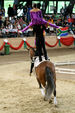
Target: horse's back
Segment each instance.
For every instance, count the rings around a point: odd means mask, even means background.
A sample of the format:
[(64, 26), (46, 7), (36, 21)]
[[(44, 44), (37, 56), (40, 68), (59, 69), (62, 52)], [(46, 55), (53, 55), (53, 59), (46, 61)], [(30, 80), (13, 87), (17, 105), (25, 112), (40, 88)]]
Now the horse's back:
[(36, 75), (42, 84), (43, 83), (45, 86), (46, 78), (45, 76), (46, 72), (46, 67), (50, 67), (49, 68), (53, 73), (54, 77), (56, 75), (55, 72), (55, 67), (53, 63), (49, 61), (45, 61), (41, 62), (35, 69), (36, 73)]
[(49, 61), (44, 61), (40, 63), (36, 68), (36, 71), (37, 69), (40, 73), (40, 69), (42, 71), (45, 71), (45, 68), (48, 67), (54, 72), (55, 71), (55, 67), (53, 63)]

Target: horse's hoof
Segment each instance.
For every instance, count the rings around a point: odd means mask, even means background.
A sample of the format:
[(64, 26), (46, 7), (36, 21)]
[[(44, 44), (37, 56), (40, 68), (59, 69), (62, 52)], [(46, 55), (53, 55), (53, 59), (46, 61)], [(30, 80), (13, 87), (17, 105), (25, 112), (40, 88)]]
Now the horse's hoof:
[(59, 107), (56, 105), (58, 104), (54, 105), (55, 107)]
[(44, 101), (47, 101), (48, 100), (45, 96), (44, 99)]
[(52, 100), (49, 100), (49, 103), (52, 103)]

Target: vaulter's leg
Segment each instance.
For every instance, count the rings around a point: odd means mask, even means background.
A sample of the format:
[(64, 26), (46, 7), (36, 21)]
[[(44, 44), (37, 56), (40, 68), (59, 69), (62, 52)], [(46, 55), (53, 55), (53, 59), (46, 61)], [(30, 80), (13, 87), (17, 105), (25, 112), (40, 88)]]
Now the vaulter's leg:
[(39, 57), (39, 61), (42, 61), (41, 52), (42, 51), (40, 41), (39, 37), (36, 37), (36, 49), (38, 52)]
[(44, 37), (42, 37), (41, 40), (41, 45), (43, 49), (45, 60), (47, 60), (48, 59), (47, 52), (46, 50)]

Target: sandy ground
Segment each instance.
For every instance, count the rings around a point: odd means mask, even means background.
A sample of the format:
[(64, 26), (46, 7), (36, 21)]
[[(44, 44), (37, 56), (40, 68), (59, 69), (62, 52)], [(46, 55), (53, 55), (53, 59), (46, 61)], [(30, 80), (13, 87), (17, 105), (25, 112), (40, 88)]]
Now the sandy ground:
[[(57, 98), (58, 104), (56, 108), (53, 103), (53, 102), (49, 104), (48, 101), (44, 101), (36, 80), (35, 74), (34, 70), (31, 77), (29, 76), (30, 62), (29, 54), (27, 50), (26, 51), (16, 52), (11, 52), (10, 55), (8, 55), (0, 56), (0, 113), (75, 113), (75, 75), (69, 74), (61, 74), (57, 73)], [(57, 48), (53, 49), (47, 49), (49, 58), (50, 56), (51, 61), (55, 63), (64, 62), (69, 62), (75, 61), (75, 48)], [(62, 68), (64, 68), (75, 69), (75, 65), (70, 65), (66, 66), (61, 66)], [(61, 67), (59, 66), (58, 66), (55, 67)], [(52, 97), (53, 99), (53, 96)]]
[[(0, 113), (51, 113), (49, 112), (54, 113), (75, 113), (75, 75), (63, 74), (61, 74), (57, 73), (57, 97), (58, 105), (56, 108), (53, 103), (53, 101), (50, 105), (49, 103), (44, 101), (40, 91), (38, 87), (38, 85), (35, 77), (35, 73), (34, 71), (31, 77), (29, 75), (30, 61), (28, 51), (20, 51), (22, 52), (12, 53), (10, 55), (0, 56), (0, 98)], [(52, 62), (61, 62), (75, 61), (75, 54), (74, 49), (59, 49), (49, 50), (48, 48), (48, 54)], [(67, 67), (65, 68), (71, 68), (69, 67), (71, 66)], [(74, 64), (73, 67), (74, 68), (75, 68)], [(58, 55), (57, 53), (58, 51)], [(71, 67), (72, 69), (72, 66)]]

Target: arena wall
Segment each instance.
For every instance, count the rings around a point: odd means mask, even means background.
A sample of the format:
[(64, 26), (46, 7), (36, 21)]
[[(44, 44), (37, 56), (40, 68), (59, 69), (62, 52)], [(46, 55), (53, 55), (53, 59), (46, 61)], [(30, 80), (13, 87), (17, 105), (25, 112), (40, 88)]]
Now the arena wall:
[[(25, 37), (21, 38), (20, 37), (16, 38), (7, 38), (8, 42), (14, 47), (18, 47), (21, 42), (23, 39), (24, 38), (26, 38), (26, 40), (31, 46), (35, 46), (35, 40), (34, 42), (35, 38), (36, 37)], [(45, 39), (46, 40), (48, 44), (53, 45), (56, 43), (57, 39), (57, 37), (55, 36), (46, 36)], [(64, 48), (70, 48), (74, 47), (74, 44), (73, 44), (70, 46), (66, 46), (62, 44), (61, 43), (61, 47), (60, 48), (58, 43), (55, 47), (50, 47), (46, 46), (47, 49), (50, 49), (61, 48), (59, 49)], [(27, 49), (24, 49), (24, 45), (18, 50), (14, 50), (10, 48), (10, 52), (16, 52), (20, 51), (24, 51)], [(1, 47), (4, 41), (4, 38), (0, 38), (0, 47)], [(4, 48), (0, 51), (1, 52), (5, 51), (4, 50)]]

